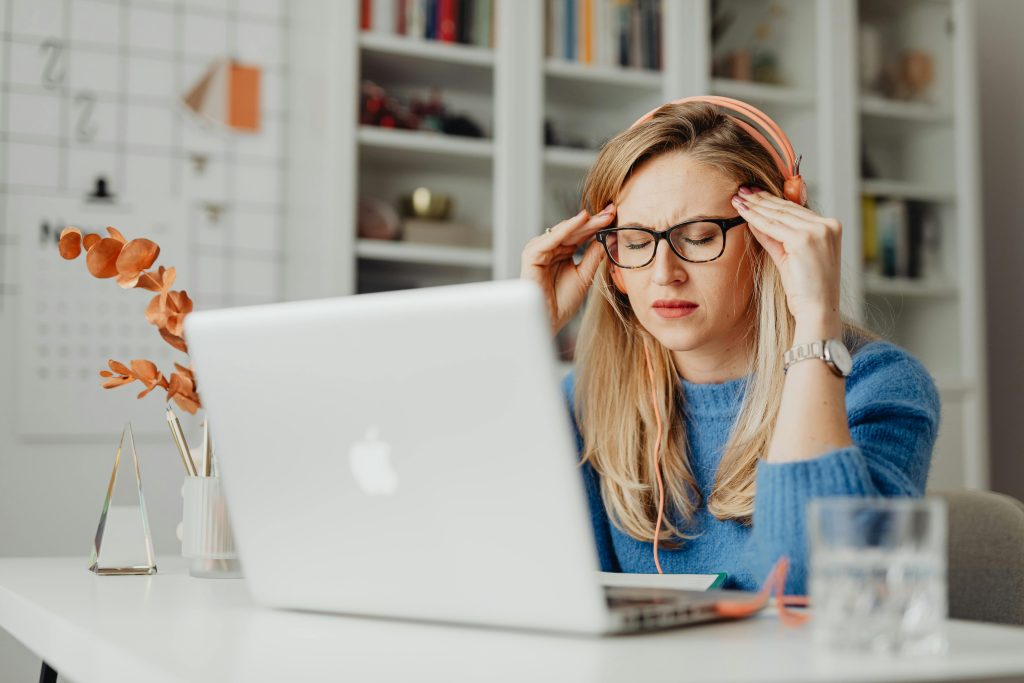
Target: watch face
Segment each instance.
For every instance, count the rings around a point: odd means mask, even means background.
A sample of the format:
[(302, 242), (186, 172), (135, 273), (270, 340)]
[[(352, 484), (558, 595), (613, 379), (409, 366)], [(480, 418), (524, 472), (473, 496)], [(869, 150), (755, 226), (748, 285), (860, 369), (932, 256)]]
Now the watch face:
[(852, 359), (848, 350), (843, 343), (836, 339), (829, 339), (828, 344), (829, 357), (844, 377), (849, 375), (852, 369)]

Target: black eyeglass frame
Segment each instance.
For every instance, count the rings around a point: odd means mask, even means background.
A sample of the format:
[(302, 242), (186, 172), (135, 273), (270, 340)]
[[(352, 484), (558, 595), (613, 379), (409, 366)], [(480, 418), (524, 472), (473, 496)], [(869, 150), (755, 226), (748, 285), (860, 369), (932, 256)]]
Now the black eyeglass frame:
[[(692, 263), (706, 263), (719, 259), (725, 252), (727, 232), (731, 228), (747, 223), (741, 215), (730, 218), (703, 218), (690, 220), (675, 225), (662, 232), (639, 226), (627, 226), (602, 229), (596, 233), (595, 238), (603, 245), (608, 256), (614, 265), (620, 268), (631, 269), (644, 268), (652, 263), (657, 253), (658, 240), (666, 239), (672, 252), (682, 260)], [(699, 261), (688, 259), (677, 251), (672, 241), (669, 237), (671, 233), (678, 229), (694, 223), (714, 223), (718, 225), (722, 232), (723, 241), (720, 253), (713, 258)], [(642, 265), (630, 266), (622, 266), (617, 263), (606, 240), (609, 235), (624, 230), (642, 231), (652, 236), (655, 241), (654, 249), (649, 260)]]

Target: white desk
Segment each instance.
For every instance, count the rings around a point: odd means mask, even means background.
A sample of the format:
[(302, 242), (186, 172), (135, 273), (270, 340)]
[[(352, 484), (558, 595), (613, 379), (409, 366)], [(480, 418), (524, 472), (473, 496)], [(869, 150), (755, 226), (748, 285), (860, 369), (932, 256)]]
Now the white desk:
[(770, 612), (754, 620), (699, 626), (651, 635), (605, 638), (573, 637), (266, 610), (251, 605), (244, 580), (205, 580), (188, 577), (179, 558), (160, 559), (158, 575), (150, 577), (97, 577), (87, 571), (85, 558), (49, 558), (45, 559), (0, 559), (0, 625), (69, 679), (82, 683), (210, 681), (382, 680), (395, 681), (639, 681), (894, 681), (1024, 679), (1024, 629), (957, 621), (950, 622), (951, 653), (939, 658), (905, 659), (830, 654), (813, 648), (807, 627), (784, 628)]

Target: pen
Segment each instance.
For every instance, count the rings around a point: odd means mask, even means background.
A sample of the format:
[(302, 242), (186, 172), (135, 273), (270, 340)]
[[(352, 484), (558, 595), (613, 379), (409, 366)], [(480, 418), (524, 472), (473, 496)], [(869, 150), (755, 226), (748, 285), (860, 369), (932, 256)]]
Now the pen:
[(195, 465), (189, 453), (188, 446), (183, 433), (179, 420), (168, 404), (166, 415), (169, 427), (185, 468), (187, 475), (194, 476), (198, 475)]
[(204, 426), (202, 452), (202, 476), (207, 477), (212, 476), (212, 445), (210, 439), (208, 418), (204, 420)]

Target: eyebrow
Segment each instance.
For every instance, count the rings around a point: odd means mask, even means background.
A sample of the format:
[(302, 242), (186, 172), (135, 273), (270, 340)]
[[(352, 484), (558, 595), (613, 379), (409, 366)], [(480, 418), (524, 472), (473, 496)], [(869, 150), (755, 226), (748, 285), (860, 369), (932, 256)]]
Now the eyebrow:
[[(688, 218), (678, 222), (674, 223), (670, 226), (666, 230), (681, 224), (694, 221), (709, 220), (722, 220), (730, 217), (711, 215), (703, 215), (703, 214)], [(616, 220), (616, 227), (621, 227), (642, 228), (656, 232), (658, 232), (655, 228), (635, 222), (620, 224)]]

